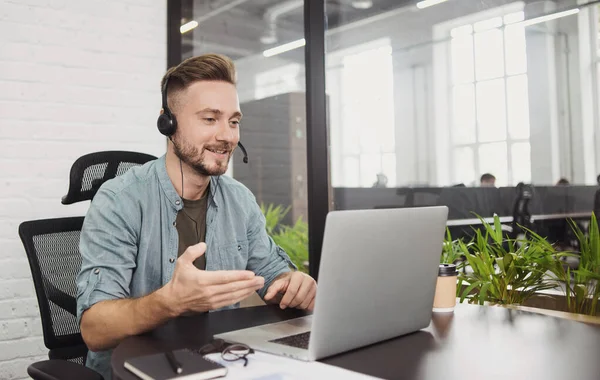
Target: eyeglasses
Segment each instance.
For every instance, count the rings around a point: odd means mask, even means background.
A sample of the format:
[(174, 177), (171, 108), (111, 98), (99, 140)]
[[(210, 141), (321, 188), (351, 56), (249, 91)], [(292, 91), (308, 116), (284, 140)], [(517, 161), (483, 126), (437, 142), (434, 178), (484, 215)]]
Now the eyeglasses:
[(239, 360), (244, 360), (244, 367), (248, 365), (248, 360), (247, 355), (254, 353), (254, 351), (249, 347), (245, 345), (241, 344), (233, 344), (228, 347), (221, 352), (222, 359), (227, 361), (232, 362)]
[(202, 355), (202, 356), (214, 353), (220, 352), (222, 359), (229, 362), (233, 362), (239, 360), (244, 360), (244, 366), (247, 366), (248, 362), (247, 356), (254, 353), (254, 350), (248, 346), (243, 344), (230, 344), (221, 339), (216, 339), (198, 349), (191, 349), (192, 352)]

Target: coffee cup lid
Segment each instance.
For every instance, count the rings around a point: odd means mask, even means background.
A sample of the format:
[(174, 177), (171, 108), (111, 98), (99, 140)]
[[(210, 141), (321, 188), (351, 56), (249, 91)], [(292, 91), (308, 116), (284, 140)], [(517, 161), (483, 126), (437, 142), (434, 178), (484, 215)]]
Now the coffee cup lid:
[(452, 264), (441, 264), (440, 263), (439, 268), (438, 276), (455, 276), (459, 273), (456, 269), (456, 265)]

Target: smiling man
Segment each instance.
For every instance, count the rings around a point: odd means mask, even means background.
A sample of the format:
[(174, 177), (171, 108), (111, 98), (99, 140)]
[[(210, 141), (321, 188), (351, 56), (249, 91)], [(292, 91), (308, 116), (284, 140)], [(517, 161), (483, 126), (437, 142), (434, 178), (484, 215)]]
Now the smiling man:
[(240, 301), (257, 291), (266, 302), (278, 302), (281, 308), (292, 307), (313, 310), (317, 284), (311, 277), (295, 270), (288, 256), (266, 233), (265, 220), (253, 195), (245, 186), (224, 174), (240, 138), (240, 122), (242, 118), (235, 82), (236, 73), (232, 60), (220, 55), (209, 54), (188, 59), (167, 72), (162, 80), (163, 106), (158, 122), (158, 130), (169, 138), (166, 155), (105, 183), (97, 193), (86, 216), (81, 234), (80, 247), (83, 265), (77, 279), (78, 295), (77, 299), (78, 315), (82, 336), (89, 349), (87, 365), (110, 380), (110, 350), (127, 337), (143, 333), (177, 316), (239, 306)]

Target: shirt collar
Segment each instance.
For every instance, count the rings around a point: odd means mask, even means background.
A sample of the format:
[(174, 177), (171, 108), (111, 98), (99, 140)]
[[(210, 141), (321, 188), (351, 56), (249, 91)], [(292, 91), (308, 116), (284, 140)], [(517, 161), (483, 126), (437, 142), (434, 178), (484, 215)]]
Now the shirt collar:
[(219, 177), (210, 176), (212, 177), (210, 177), (209, 198), (209, 202), (212, 202), (215, 207), (219, 206), (218, 202), (218, 198), (216, 196), (217, 193), (220, 189), (220, 182)]
[[(175, 189), (166, 169), (166, 154), (157, 159), (156, 165), (156, 172), (162, 188), (166, 196), (175, 208), (179, 210), (183, 208), (183, 201)], [(210, 198), (208, 202), (212, 202), (218, 208), (218, 202), (215, 196), (219, 186), (220, 186), (218, 178), (210, 177), (211, 184), (209, 188), (209, 194)]]

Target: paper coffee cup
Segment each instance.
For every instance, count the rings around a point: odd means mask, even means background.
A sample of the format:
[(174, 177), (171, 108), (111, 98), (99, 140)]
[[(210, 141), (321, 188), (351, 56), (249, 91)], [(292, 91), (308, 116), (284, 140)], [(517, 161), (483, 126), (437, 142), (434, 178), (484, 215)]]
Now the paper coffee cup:
[(433, 312), (453, 312), (456, 304), (456, 300), (457, 280), (458, 272), (454, 264), (440, 264), (439, 268), (433, 307)]

